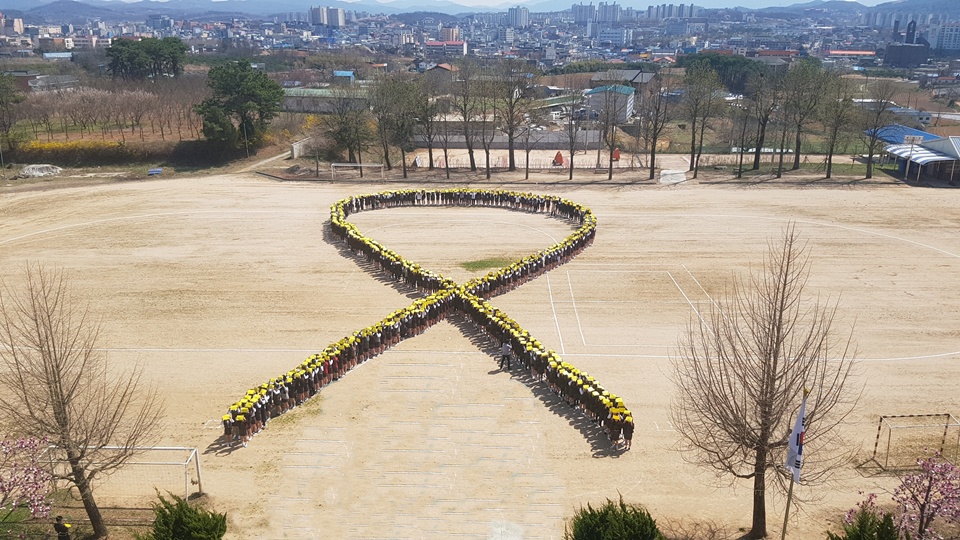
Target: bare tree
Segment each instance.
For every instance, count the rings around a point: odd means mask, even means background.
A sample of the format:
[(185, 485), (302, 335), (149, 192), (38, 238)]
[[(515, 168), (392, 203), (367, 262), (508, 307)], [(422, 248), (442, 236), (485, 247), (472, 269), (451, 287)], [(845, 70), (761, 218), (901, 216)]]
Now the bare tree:
[(0, 76), (0, 131), (3, 135), (3, 142), (8, 148), (12, 148), (11, 143), (11, 130), (23, 116), (23, 107), (20, 105), (26, 100), (26, 96), (16, 88), (16, 84), (13, 76), (4, 74)]
[(528, 181), (530, 172), (530, 156), (532, 149), (540, 143), (545, 137), (547, 133), (546, 128), (542, 124), (546, 123), (547, 113), (542, 109), (532, 109), (525, 117), (525, 122), (521, 125), (517, 134), (523, 145), (525, 161), (524, 166), (524, 179)]
[(141, 141), (144, 141), (143, 124), (143, 119), (148, 115), (156, 100), (155, 95), (142, 90), (136, 90), (129, 93), (127, 105), (129, 109), (129, 114), (131, 122), (131, 131), (138, 129)]
[(457, 134), (456, 129), (452, 126), (448, 116), (445, 114), (439, 124), (439, 129), (438, 134), (441, 145), (443, 155), (445, 176), (448, 181), (450, 178), (450, 172), (449, 151), (451, 143)]
[[(92, 483), (97, 477), (120, 468), (137, 453), (135, 449), (151, 442), (157, 433), (162, 412), (157, 392), (143, 387), (140, 368), (124, 375), (108, 369), (105, 354), (99, 347), (100, 325), (70, 292), (65, 274), (35, 266), (27, 268), (23, 288), (15, 289), (7, 282), (0, 291), (0, 417), (6, 426), (22, 435), (46, 438), (65, 456), (68, 468), (60, 477), (77, 488), (96, 537), (107, 537), (107, 529), (94, 498)], [(120, 450), (105, 450), (104, 446), (117, 446)]]
[(406, 152), (412, 148), (418, 105), (418, 94), (420, 90), (420, 84), (403, 73), (396, 73), (380, 76), (372, 93), (373, 112), (377, 122), (377, 128), (388, 171), (392, 169), (389, 154), (391, 145), (400, 148), (403, 177), (407, 178)]
[(396, 77), (379, 76), (370, 95), (371, 110), (376, 122), (377, 134), (384, 160), (387, 170), (392, 170), (392, 163), (390, 158), (391, 124), (396, 105), (394, 92), (395, 86), (391, 83), (397, 80)]
[(511, 172), (516, 170), (515, 148), (517, 139), (521, 137), (526, 120), (533, 109), (534, 102), (530, 87), (535, 83), (534, 74), (530, 72), (528, 65), (521, 60), (505, 60), (499, 62), (494, 72), (496, 80), (494, 87), (495, 101), (498, 116), (501, 120), (502, 129), (507, 138), (508, 152), (508, 168)]
[(881, 133), (881, 128), (893, 122), (895, 118), (891, 110), (897, 105), (893, 100), (899, 94), (900, 90), (896, 83), (889, 79), (879, 79), (868, 85), (869, 101), (861, 103), (860, 122), (867, 151), (866, 179), (870, 179), (873, 175), (874, 158), (879, 152), (884, 142), (880, 137)]
[(653, 181), (655, 177), (657, 146), (672, 114), (674, 108), (670, 96), (672, 81), (665, 73), (658, 73), (650, 82), (645, 89), (645, 94), (641, 100), (637, 120), (639, 124), (638, 137), (642, 138), (649, 153), (649, 179)]
[(501, 112), (496, 105), (497, 82), (487, 75), (476, 83), (478, 96), (476, 108), (476, 125), (474, 129), (478, 135), (485, 157), (485, 179), (491, 179), (491, 150), (497, 134), (502, 125)]
[(747, 87), (749, 95), (749, 110), (757, 122), (756, 131), (754, 156), (752, 170), (759, 170), (760, 166), (762, 149), (765, 143), (768, 127), (774, 113), (778, 107), (782, 107), (783, 77), (777, 73), (767, 73), (762, 71), (751, 75), (747, 83)]
[(699, 163), (703, 148), (705, 134), (711, 123), (717, 116), (723, 104), (722, 91), (723, 87), (718, 74), (709, 64), (697, 62), (690, 66), (687, 71), (684, 83), (684, 94), (682, 106), (684, 116), (690, 123), (691, 137), (689, 170), (694, 173), (693, 177), (697, 179), (699, 168)]
[(805, 388), (813, 390), (806, 410), (807, 428), (804, 444), (804, 483), (816, 483), (853, 457), (843, 446), (838, 427), (852, 413), (861, 391), (853, 388), (852, 374), (855, 352), (851, 334), (844, 336), (834, 326), (838, 303), (806, 294), (810, 266), (807, 248), (791, 223), (784, 231), (781, 243), (770, 242), (761, 271), (734, 280), (730, 289), (704, 313), (695, 313), (680, 339), (678, 356), (673, 359), (676, 394), (671, 412), (687, 459), (713, 469), (719, 477), (753, 480), (753, 525), (745, 538), (761, 538), (767, 536), (766, 513), (767, 473), (772, 473), (782, 489), (792, 477), (784, 465), (792, 424)]
[[(331, 138), (341, 151), (346, 150), (348, 155), (347, 160), (352, 163), (361, 162), (363, 149), (370, 144), (373, 135), (370, 130), (369, 121), (368, 103), (365, 93), (355, 86), (338, 86), (331, 89), (332, 96), (329, 113), (322, 116), (321, 121), (326, 128)], [(360, 171), (362, 177), (362, 167)]]
[[(619, 146), (617, 138), (618, 123), (627, 121), (629, 102), (633, 97), (633, 87), (614, 85), (606, 88), (603, 92), (603, 107), (599, 113), (599, 119), (600, 135), (602, 146), (606, 148), (608, 155), (607, 171), (608, 175), (608, 180), (612, 180), (613, 172), (614, 155)], [(600, 168), (599, 152), (600, 148), (598, 144), (598, 155), (597, 168)]]
[(803, 134), (808, 125), (816, 119), (816, 115), (821, 96), (821, 86), (823, 82), (823, 70), (820, 64), (811, 60), (801, 60), (791, 67), (784, 79), (785, 97), (784, 107), (793, 124), (795, 141), (793, 170), (799, 170), (801, 163), (801, 149)]
[(575, 153), (580, 147), (584, 137), (581, 133), (582, 125), (586, 118), (586, 113), (583, 108), (584, 97), (581, 79), (568, 75), (565, 79), (566, 95), (563, 101), (567, 116), (567, 124), (563, 127), (569, 155), (569, 174), (568, 179), (573, 179)]
[(419, 87), (415, 97), (416, 126), (418, 134), (422, 136), (427, 146), (429, 164), (428, 169), (432, 171), (434, 167), (434, 147), (439, 133), (439, 123), (437, 119), (439, 107), (436, 85), (430, 84), (430, 79), (425, 76), (417, 81)]
[(836, 149), (842, 138), (849, 133), (851, 127), (854, 123), (857, 110), (852, 98), (853, 94), (850, 82), (837, 71), (827, 71), (825, 77), (822, 91), (824, 95), (819, 112), (824, 130), (827, 147), (826, 172), (826, 178), (832, 178), (833, 160)]
[(465, 145), (467, 150), (471, 171), (475, 172), (477, 168), (474, 150), (475, 138), (473, 127), (478, 103), (477, 87), (479, 68), (475, 60), (469, 57), (465, 57), (457, 65), (458, 70), (454, 72), (454, 80), (452, 81), (451, 104), (453, 108), (459, 116)]
[(320, 164), (323, 159), (328, 157), (331, 153), (335, 153), (340, 150), (332, 139), (326, 126), (320, 121), (308, 119), (307, 124), (307, 140), (305, 144), (304, 153), (314, 160), (315, 172), (315, 177), (319, 178), (320, 174)]
[(57, 109), (58, 101), (54, 92), (31, 92), (22, 106), (23, 107), (24, 115), (31, 125), (35, 138), (39, 139), (41, 130), (47, 133), (48, 140), (52, 138), (52, 124), (53, 118), (57, 116)]

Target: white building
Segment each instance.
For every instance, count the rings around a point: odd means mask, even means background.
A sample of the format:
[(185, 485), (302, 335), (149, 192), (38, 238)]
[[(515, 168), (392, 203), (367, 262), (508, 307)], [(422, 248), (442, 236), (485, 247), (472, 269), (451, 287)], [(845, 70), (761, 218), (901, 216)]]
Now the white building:
[(599, 31), (597, 38), (601, 44), (609, 42), (613, 47), (622, 47), (632, 43), (633, 39), (633, 34), (632, 29), (616, 28), (607, 28)]
[(930, 42), (933, 49), (952, 50), (960, 50), (960, 22), (951, 22), (931, 27), (930, 32)]
[(587, 98), (587, 107), (592, 118), (598, 118), (604, 114), (611, 107), (615, 112), (616, 123), (624, 123), (632, 117), (634, 111), (635, 97), (634, 88), (622, 85), (606, 85), (588, 90), (585, 94)]
[(525, 7), (513, 7), (508, 9), (507, 18), (507, 26), (515, 28), (525, 28), (529, 27), (529, 9)]
[(346, 14), (344, 8), (324, 7), (311, 7), (309, 11), (309, 20), (312, 25), (319, 26), (326, 26), (339, 28), (346, 26)]
[(346, 26), (346, 21), (345, 10), (342, 8), (332, 8), (327, 8), (327, 26), (338, 28)]

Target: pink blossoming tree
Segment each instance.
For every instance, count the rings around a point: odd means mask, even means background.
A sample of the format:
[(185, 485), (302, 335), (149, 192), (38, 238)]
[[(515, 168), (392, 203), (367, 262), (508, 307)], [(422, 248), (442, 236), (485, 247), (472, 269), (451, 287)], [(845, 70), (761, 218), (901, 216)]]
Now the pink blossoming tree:
[(894, 491), (893, 496), (901, 511), (901, 527), (917, 540), (935, 539), (940, 537), (931, 529), (933, 522), (939, 518), (954, 523), (960, 522), (960, 468), (944, 459), (938, 453), (928, 459), (919, 459), (920, 472), (904, 477), (900, 486)]
[(15, 516), (18, 510), (29, 510), (30, 516), (37, 518), (47, 517), (50, 510), (48, 495), (50, 491), (50, 474), (41, 466), (40, 459), (48, 444), (44, 439), (30, 438), (21, 438), (9, 440), (0, 440), (0, 523), (6, 522)]

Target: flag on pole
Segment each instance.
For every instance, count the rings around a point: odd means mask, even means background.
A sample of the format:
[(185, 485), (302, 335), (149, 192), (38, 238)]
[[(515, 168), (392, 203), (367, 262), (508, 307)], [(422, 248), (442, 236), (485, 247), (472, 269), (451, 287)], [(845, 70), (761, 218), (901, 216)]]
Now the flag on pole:
[(785, 466), (793, 473), (793, 483), (799, 483), (802, 464), (803, 448), (803, 444), (805, 432), (805, 409), (807, 397), (807, 392), (805, 392), (802, 401), (795, 423), (788, 442), (788, 451)]

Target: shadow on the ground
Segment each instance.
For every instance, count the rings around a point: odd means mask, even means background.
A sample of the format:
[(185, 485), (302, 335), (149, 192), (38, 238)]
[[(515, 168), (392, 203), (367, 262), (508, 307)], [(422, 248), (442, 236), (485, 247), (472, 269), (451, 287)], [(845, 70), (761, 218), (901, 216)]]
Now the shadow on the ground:
[(389, 285), (408, 298), (414, 300), (428, 295), (429, 293), (421, 291), (401, 280), (396, 279), (388, 272), (380, 268), (373, 262), (351, 250), (346, 242), (342, 241), (339, 237), (334, 234), (328, 221), (323, 228), (323, 237), (324, 241), (334, 246), (342, 256), (355, 262), (360, 269), (381, 283)]
[[(541, 381), (516, 361), (510, 371), (511, 377), (526, 385), (531, 391), (549, 410), (567, 421), (570, 426), (578, 430), (590, 444), (594, 457), (616, 457), (624, 453), (623, 449), (613, 447), (606, 433), (581, 410), (570, 405), (562, 398), (551, 391), (545, 381)], [(492, 341), (486, 333), (464, 315), (455, 313), (448, 316), (447, 320), (456, 327), (476, 346), (495, 362), (499, 361), (499, 344)], [(490, 375), (506, 371), (499, 368), (491, 371)]]
[(230, 455), (235, 451), (243, 447), (240, 443), (240, 441), (232, 441), (231, 438), (221, 434), (217, 439), (210, 443), (203, 453), (205, 455), (213, 454), (218, 455)]

